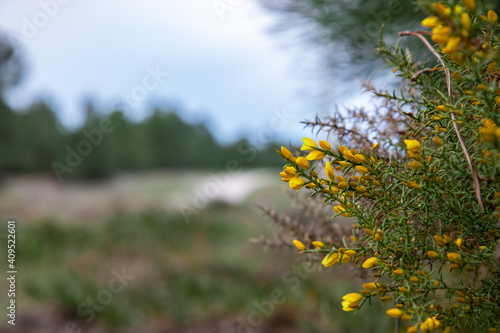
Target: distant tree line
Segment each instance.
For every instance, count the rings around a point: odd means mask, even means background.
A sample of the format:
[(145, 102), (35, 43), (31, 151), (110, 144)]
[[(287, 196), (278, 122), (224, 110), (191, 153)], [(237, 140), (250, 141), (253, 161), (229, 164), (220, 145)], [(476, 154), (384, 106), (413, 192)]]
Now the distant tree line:
[(126, 118), (122, 111), (115, 111), (108, 115), (99, 115), (92, 106), (87, 106), (85, 124), (76, 131), (69, 131), (60, 124), (53, 110), (44, 102), (34, 103), (26, 112), (15, 112), (0, 99), (0, 173), (5, 174), (38, 173), (51, 173), (60, 179), (71, 178), (99, 178), (109, 176), (118, 172), (146, 170), (160, 168), (195, 169), (223, 169), (229, 161), (234, 161), (243, 168), (278, 166), (279, 156), (274, 150), (277, 144), (269, 143), (263, 148), (254, 146), (244, 139), (229, 145), (222, 145), (217, 142), (204, 124), (190, 124), (182, 120), (174, 110), (154, 110), (150, 116), (141, 122), (133, 122)]
[(124, 115), (124, 110), (115, 110), (107, 114), (98, 112), (91, 103), (87, 103), (85, 120), (80, 129), (70, 131), (61, 125), (56, 114), (49, 104), (43, 101), (36, 102), (24, 110), (13, 110), (5, 101), (4, 95), (7, 90), (20, 82), (23, 76), (24, 68), (16, 49), (4, 38), (0, 37), (0, 176), (8, 174), (43, 173), (51, 174), (60, 180), (70, 178), (100, 178), (109, 176), (119, 172), (136, 171), (160, 168), (195, 169), (224, 169), (229, 161), (243, 168), (278, 166), (280, 162), (279, 156), (274, 150), (275, 144), (270, 142), (256, 147), (244, 139), (229, 145), (222, 145), (216, 141), (206, 126), (202, 123), (194, 124), (187, 123), (178, 116), (179, 109), (166, 108), (153, 110), (148, 118), (140, 122), (133, 122)]

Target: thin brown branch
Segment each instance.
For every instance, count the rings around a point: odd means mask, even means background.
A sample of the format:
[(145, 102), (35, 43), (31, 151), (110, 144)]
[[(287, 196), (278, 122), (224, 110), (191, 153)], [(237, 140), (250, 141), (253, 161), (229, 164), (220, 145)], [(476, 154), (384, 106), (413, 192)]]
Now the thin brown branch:
[(416, 81), (417, 78), (421, 75), (429, 72), (438, 71), (444, 68), (442, 67), (439, 67), (435, 68), (426, 68), (419, 71), (412, 76), (411, 79), (412, 82)]
[[(479, 181), (477, 173), (475, 169), (472, 164), (471, 158), (462, 136), (457, 125), (454, 113), (452, 111), (451, 116), (453, 122), (453, 126), (458, 138), (462, 149), (468, 162), (469, 167), (471, 171), (474, 183), (474, 187), (479, 206), (480, 206), (481, 210), (484, 210), (481, 194)], [(429, 42), (420, 32), (408, 31), (403, 31), (399, 33), (399, 36), (405, 36), (409, 35), (418, 37), (428, 48), (437, 58), (442, 65), (445, 72), (449, 98), (450, 105), (452, 101), (451, 80), (451, 76), (449, 70), (446, 66), (441, 56), (434, 48)]]

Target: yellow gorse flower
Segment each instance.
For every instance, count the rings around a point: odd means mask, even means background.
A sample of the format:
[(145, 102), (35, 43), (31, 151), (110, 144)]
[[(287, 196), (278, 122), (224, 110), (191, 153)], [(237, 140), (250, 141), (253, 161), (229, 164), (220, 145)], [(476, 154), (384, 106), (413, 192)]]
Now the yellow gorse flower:
[(498, 16), (497, 16), (496, 12), (492, 11), (494, 10), (489, 10), (487, 14), (488, 20), (492, 22), (496, 22), (498, 20)]
[(345, 217), (350, 217), (351, 215), (351, 213), (347, 211), (346, 211), (345, 207), (341, 206), (334, 206), (333, 208), (336, 213), (340, 214)]
[(463, 0), (463, 3), (466, 8), (470, 11), (475, 11), (476, 9), (476, 4), (475, 0)]
[(408, 150), (412, 152), (416, 152), (420, 151), (421, 147), (421, 145), (419, 141), (415, 140), (404, 140), (404, 142), (406, 145)]
[(409, 162), (408, 165), (411, 169), (422, 169), (423, 167), (422, 163), (421, 163), (417, 161), (411, 161), (413, 162)]
[(373, 282), (371, 283), (363, 284), (363, 288), (367, 290), (377, 290), (379, 288), (379, 284)]
[(479, 128), (479, 131), (484, 141), (489, 142), (494, 142), (497, 138), (496, 134), (497, 132), (497, 127), (493, 121), (489, 119), (485, 119), (483, 127)]
[(363, 269), (364, 268), (371, 268), (378, 265), (378, 263), (379, 259), (375, 257), (372, 257), (368, 259), (362, 264)]
[(450, 35), (452, 31), (450, 27), (439, 25), (441, 26), (437, 26), (432, 29), (432, 34), (431, 38), (434, 42), (439, 44), (444, 45), (449, 41)]
[(311, 151), (316, 150), (313, 148), (318, 146), (317, 145), (315, 141), (309, 138), (305, 137), (302, 138), (304, 144), (303, 145), (301, 148), (301, 150)]
[(346, 249), (345, 254), (351, 257), (354, 257), (356, 255), (356, 251), (352, 250), (347, 250)]
[(302, 178), (298, 177), (294, 177), (290, 179), (289, 184), (290, 188), (294, 190), (298, 190), (303, 186), (305, 182)]
[(326, 155), (326, 154), (318, 150), (314, 150), (306, 156), (306, 159), (311, 161), (314, 160), (319, 160), (325, 157)]
[(367, 167), (361, 166), (356, 166), (355, 168), (357, 172), (364, 175), (365, 174), (369, 173), (370, 171)]
[(331, 150), (331, 146), (328, 142), (323, 140), (319, 140), (319, 143), (320, 147), (326, 150)]
[(393, 308), (386, 311), (386, 312), (390, 317), (395, 318), (399, 318), (403, 313), (400, 309), (396, 308)]
[(283, 146), (281, 146), (281, 152), (283, 156), (287, 159), (290, 159), (292, 156), (291, 152), (286, 148)]
[(363, 297), (362, 295), (355, 293), (351, 293), (344, 296), (343, 295), (343, 299), (342, 306), (344, 311), (352, 311), (356, 309), (361, 301), (362, 301)]
[(443, 5), (444, 4), (438, 3), (437, 2), (433, 4), (433, 5), (438, 13), (441, 17), (447, 17), (449, 16), (451, 12), (451, 8), (448, 7)]
[(441, 325), (440, 321), (438, 321), (436, 316), (435, 316), (431, 318), (427, 318), (425, 321), (425, 323), (430, 330), (438, 329)]
[(426, 18), (421, 22), (422, 26), (426, 27), (433, 28), (442, 24), (441, 20), (437, 17), (436, 16), (432, 16)]
[(333, 168), (330, 163), (331, 162), (327, 162), (325, 165), (325, 171), (327, 176), (329, 180), (334, 180), (335, 176)]
[(442, 49), (444, 53), (448, 54), (457, 53), (455, 52), (459, 51), (461, 42), (461, 37), (452, 37), (447, 41), (446, 46)]
[(439, 257), (439, 254), (435, 251), (430, 250), (430, 251), (427, 252), (427, 255), (432, 258), (435, 259)]
[(305, 250), (306, 248), (305, 246), (301, 241), (297, 240), (293, 240), (293, 244), (301, 251)]
[(323, 242), (319, 241), (314, 241), (313, 240), (312, 245), (315, 247), (319, 249), (320, 248), (322, 248), (326, 245)]
[(471, 24), (471, 20), (469, 14), (467, 13), (462, 13), (461, 16), (461, 24), (464, 29), (470, 29)]
[(309, 169), (310, 165), (308, 160), (305, 158), (301, 156), (296, 159), (296, 163), (298, 163), (301, 168), (305, 170)]
[(338, 253), (334, 253), (325, 256), (322, 262), (322, 265), (326, 267), (329, 267), (333, 265), (338, 262), (339, 258), (339, 254)]
[(284, 173), (288, 175), (293, 176), (295, 175), (297, 171), (294, 167), (289, 166), (285, 167), (284, 172)]
[(410, 180), (411, 181), (406, 182), (406, 185), (411, 188), (416, 189), (421, 189), (421, 186), (414, 181)]
[(454, 253), (454, 252), (452, 253), (447, 253), (447, 255), (446, 255), (449, 260), (453, 262), (460, 262), (461, 258), (461, 255), (458, 253)]
[(444, 145), (444, 141), (440, 138), (438, 136), (434, 136), (436, 137), (433, 137), (433, 142), (438, 146), (442, 146)]

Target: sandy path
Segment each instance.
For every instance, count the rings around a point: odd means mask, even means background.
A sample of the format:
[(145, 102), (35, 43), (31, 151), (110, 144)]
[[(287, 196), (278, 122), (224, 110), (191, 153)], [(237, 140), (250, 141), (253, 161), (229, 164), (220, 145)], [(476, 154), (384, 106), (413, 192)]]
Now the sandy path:
[(205, 205), (213, 201), (221, 201), (233, 204), (241, 203), (254, 191), (265, 188), (275, 188), (280, 185), (279, 177), (275, 177), (275, 172), (268, 170), (251, 170), (249, 171), (226, 173), (157, 171), (139, 174), (124, 174), (105, 181), (96, 182), (82, 181), (67, 181), (60, 183), (51, 178), (39, 176), (26, 176), (9, 178), (0, 185), (0, 215), (4, 218), (10, 218), (27, 222), (34, 222), (44, 218), (62, 221), (70, 221), (93, 222), (121, 212), (134, 212), (154, 208), (172, 211), (178, 210), (180, 205), (191, 206), (201, 203)]

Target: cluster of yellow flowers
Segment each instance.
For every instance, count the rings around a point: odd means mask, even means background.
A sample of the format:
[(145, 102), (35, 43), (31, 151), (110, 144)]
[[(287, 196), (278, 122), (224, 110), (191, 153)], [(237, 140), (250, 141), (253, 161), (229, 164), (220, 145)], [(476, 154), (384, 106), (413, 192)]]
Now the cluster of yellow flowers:
[[(476, 4), (474, 0), (464, 0), (464, 7), (456, 5), (452, 8), (439, 3), (434, 3), (432, 8), (436, 15), (425, 18), (421, 24), (426, 27), (432, 28), (432, 40), (437, 44), (441, 45), (443, 53), (447, 54), (454, 55), (464, 49), (472, 50), (476, 47), (471, 35), (472, 24), (470, 12), (476, 12)], [(487, 16), (481, 15), (479, 19), (493, 24), (498, 20), (498, 16), (493, 10), (489, 10)], [(457, 57), (453, 59), (463, 61), (463, 58)]]
[[(380, 191), (385, 191), (384, 185), (378, 181), (376, 176), (377, 158), (340, 145), (337, 152), (333, 151), (329, 143), (321, 140), (319, 145), (309, 138), (304, 138), (302, 149), (310, 152), (307, 157), (294, 157), (287, 148), (281, 146), (281, 154), (289, 162), (281, 174), (283, 181), (288, 182), (293, 190), (297, 190), (304, 186), (318, 194), (322, 195), (331, 202), (338, 202), (332, 206), (336, 213), (348, 218), (360, 208), (357, 200), (373, 200)], [(381, 302), (387, 302), (416, 291), (423, 290), (427, 287), (439, 290), (443, 285), (443, 281), (433, 279), (427, 271), (397, 267), (394, 262), (387, 261), (378, 257), (379, 253), (373, 252), (376, 256), (369, 257), (362, 264), (362, 268), (386, 271), (396, 284), (388, 286), (379, 282), (365, 283), (359, 294), (353, 293), (344, 296), (342, 304), (343, 311), (353, 311), (362, 305), (365, 299), (380, 296)], [(427, 256), (442, 266), (448, 264), (451, 270), (464, 268), (468, 271), (475, 271), (477, 266), (468, 264), (480, 261), (492, 253), (485, 252), (486, 248), (482, 246), (477, 250), (469, 247), (460, 236), (455, 239), (447, 234), (433, 236), (435, 246), (427, 250)], [(299, 250), (308, 253), (326, 253), (321, 265), (328, 267), (353, 261), (357, 264), (362, 257), (370, 253), (363, 249), (355, 236), (350, 236), (353, 243), (351, 247), (328, 247), (321, 241), (311, 242), (314, 248), (309, 250), (300, 240), (292, 241)], [(419, 140), (404, 140), (408, 156), (412, 161), (408, 163), (408, 168), (414, 172), (422, 169), (433, 160), (429, 157), (425, 161), (421, 154), (424, 148)], [(448, 308), (440, 307), (435, 310), (437, 314), (420, 322), (419, 327), (423, 333), (443, 326), (443, 314), (456, 312), (457, 304)], [(458, 290), (449, 297), (454, 297), (458, 304), (468, 305), (462, 309), (466, 312), (478, 302), (491, 302), (491, 300), (474, 295), (465, 296), (463, 292)], [(386, 312), (389, 316), (410, 321), (413, 317), (413, 310), (400, 303)], [(380, 229), (364, 228), (365, 237), (379, 244), (384, 245), (384, 232)], [(321, 178), (315, 170), (317, 165), (312, 166), (308, 161), (321, 160), (327, 156), (333, 157), (331, 162), (326, 162), (324, 169), (325, 178)], [(413, 190), (423, 189), (417, 182), (406, 178), (400, 178), (401, 183)], [(489, 230), (490, 236), (500, 237), (496, 230)], [(416, 326), (410, 326), (407, 332), (417, 332)], [(342, 176), (335, 174), (334, 167), (343, 172)], [(376, 144), (371, 152), (375, 152), (379, 145)], [(491, 273), (498, 273), (497, 269), (492, 269)], [(376, 272), (375, 277), (382, 276)], [(396, 252), (401, 249), (395, 247)]]
[[(336, 194), (343, 191), (339, 205), (333, 208), (336, 212), (346, 217), (350, 217), (349, 209), (355, 207), (346, 199), (359, 195), (369, 198), (372, 197), (377, 187), (381, 185), (377, 179), (369, 174), (371, 170), (371, 165), (377, 161), (374, 157), (368, 157), (364, 152), (353, 149), (349, 149), (341, 145), (339, 147), (338, 153), (333, 151), (331, 146), (327, 141), (319, 140), (319, 146), (311, 139), (304, 136), (301, 150), (310, 151), (306, 157), (294, 157), (287, 148), (281, 146), (281, 154), (289, 163), (280, 174), (283, 181), (289, 183), (290, 188), (297, 190), (303, 187), (320, 191), (326, 194)], [(334, 162), (326, 162), (324, 169), (326, 178), (320, 178), (314, 168), (311, 169), (309, 161), (313, 161), (322, 160), (327, 155), (335, 157)], [(334, 165), (337, 170), (352, 170), (357, 174), (347, 179), (344, 172), (343, 176), (335, 174)], [(373, 147), (374, 151), (378, 146), (377, 144)]]
[[(423, 19), (422, 24), (432, 29), (431, 38), (441, 51), (440, 59), (449, 69), (445, 88), (449, 85), (448, 96), (437, 88), (444, 81), (422, 84), (414, 100), (416, 112), (407, 123), (408, 131), (404, 145), (390, 140), (384, 141), (385, 154), (379, 152), (379, 142), (368, 152), (340, 145), (334, 149), (329, 142), (304, 138), (301, 150), (308, 154), (296, 157), (284, 146), (279, 153), (288, 161), (280, 175), (292, 190), (309, 189), (311, 196), (322, 196), (325, 203), (331, 205), (336, 215), (357, 220), (350, 242), (326, 244), (316, 239), (310, 248), (299, 240), (292, 241), (301, 252), (321, 254), (324, 268), (347, 263), (360, 264), (363, 269), (372, 270), (375, 281), (365, 283), (359, 293), (349, 293), (343, 297), (342, 306), (343, 311), (355, 311), (374, 298), (395, 304), (387, 312), (388, 316), (408, 321), (407, 333), (438, 330), (448, 333), (456, 326), (479, 325), (493, 333), (500, 327), (500, 267), (495, 249), (500, 233), (497, 223), (500, 215), (500, 190), (495, 190), (498, 186), (500, 147), (500, 90), (498, 86), (500, 75), (497, 65), (500, 61), (497, 50), (500, 39), (494, 35), (498, 30), (497, 13), (481, 9), (474, 0), (462, 0), (462, 7), (451, 1), (432, 4), (429, 11), (435, 15)], [(404, 59), (398, 67), (412, 82), (415, 75)], [(457, 282), (454, 274), (467, 277)], [(483, 193), (476, 191), (482, 186)]]

